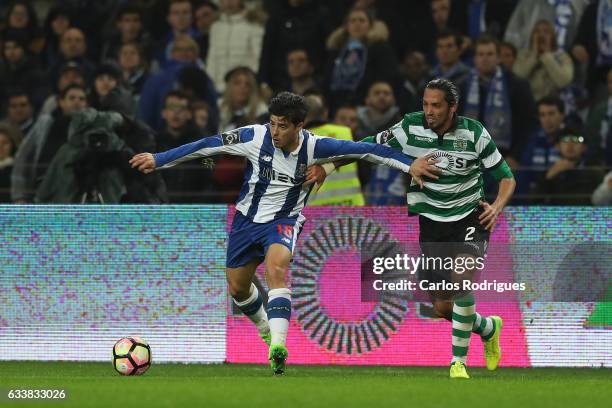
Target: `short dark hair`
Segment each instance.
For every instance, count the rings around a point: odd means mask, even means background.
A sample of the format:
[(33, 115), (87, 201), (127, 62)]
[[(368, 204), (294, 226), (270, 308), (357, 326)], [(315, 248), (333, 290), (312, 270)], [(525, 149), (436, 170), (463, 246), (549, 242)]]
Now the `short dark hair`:
[(479, 45), (483, 45), (492, 44), (495, 46), (497, 54), (499, 55), (500, 51), (500, 43), (498, 39), (494, 36), (490, 34), (486, 33), (482, 33), (476, 40), (474, 45), (474, 49), (476, 52), (476, 50)]
[(432, 80), (426, 85), (426, 89), (435, 89), (440, 90), (444, 92), (444, 99), (448, 102), (449, 106), (458, 105), (460, 99), (459, 92), (457, 87), (454, 83), (447, 79), (443, 78), (437, 78)]
[(289, 92), (281, 92), (270, 101), (269, 110), (269, 114), (277, 116), (282, 116), (287, 118), (295, 125), (304, 122), (308, 112), (307, 104), (302, 96)]
[(509, 48), (516, 59), (518, 52), (518, 51), (515, 45), (509, 42), (505, 41), (500, 43), (500, 48), (503, 47)]
[(116, 14), (115, 19), (117, 21), (121, 19), (126, 15), (132, 14), (136, 14), (142, 19), (143, 15), (143, 11), (141, 7), (139, 5), (135, 4), (131, 4), (127, 3), (120, 7)]
[(189, 108), (190, 110), (192, 101), (189, 95), (182, 91), (178, 90), (171, 90), (165, 95), (164, 100), (164, 109), (168, 99), (172, 97), (179, 99), (183, 99), (187, 100), (188, 104), (188, 110)]
[(563, 114), (565, 114), (565, 107), (564, 103), (561, 98), (555, 95), (549, 95), (551, 96), (546, 96), (540, 99), (537, 103), (538, 110), (541, 105), (552, 106), (556, 106), (559, 112)]
[(86, 88), (83, 86), (79, 84), (73, 84), (75, 83), (68, 85), (67, 87), (60, 91), (59, 95), (60, 99), (64, 99), (70, 91), (75, 89), (82, 90), (86, 95), (87, 93)]
[(31, 103), (31, 97), (29, 93), (26, 89), (20, 87), (16, 87), (14, 88), (9, 88), (6, 98), (8, 100), (12, 98), (24, 96), (28, 98), (29, 103)]
[(437, 34), (436, 39), (436, 44), (438, 40), (439, 40), (451, 37), (454, 39), (455, 45), (459, 48), (461, 48), (463, 41), (463, 37), (457, 32), (451, 29), (443, 29)]

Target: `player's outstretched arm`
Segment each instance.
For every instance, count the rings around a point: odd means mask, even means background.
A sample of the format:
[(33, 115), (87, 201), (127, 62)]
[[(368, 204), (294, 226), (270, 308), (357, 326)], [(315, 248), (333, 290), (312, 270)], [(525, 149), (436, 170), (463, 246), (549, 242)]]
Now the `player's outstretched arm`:
[[(145, 153), (135, 156), (130, 160), (130, 164), (141, 171), (148, 173), (156, 169), (168, 168), (189, 160), (221, 154), (229, 154), (241, 156), (246, 156), (255, 131), (253, 127), (246, 127), (218, 135), (205, 137), (197, 141), (187, 144), (162, 152), (153, 154)], [(151, 155), (149, 156), (140, 156), (142, 155)]]

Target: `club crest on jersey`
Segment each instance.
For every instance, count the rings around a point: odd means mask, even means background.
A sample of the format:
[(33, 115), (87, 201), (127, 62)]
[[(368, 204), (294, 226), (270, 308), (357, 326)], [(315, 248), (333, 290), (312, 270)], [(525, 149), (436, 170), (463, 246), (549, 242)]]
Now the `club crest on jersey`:
[(222, 143), (226, 146), (240, 143), (240, 137), (239, 130), (233, 130), (221, 134)]
[(463, 151), (467, 150), (468, 142), (468, 140), (458, 135), (454, 141), (453, 142), (453, 148), (458, 151)]

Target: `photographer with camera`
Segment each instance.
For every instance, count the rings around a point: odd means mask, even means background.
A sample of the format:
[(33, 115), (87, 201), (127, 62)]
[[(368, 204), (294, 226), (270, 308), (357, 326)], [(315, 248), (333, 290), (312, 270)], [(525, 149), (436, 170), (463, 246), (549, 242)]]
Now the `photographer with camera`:
[(87, 105), (86, 89), (80, 85), (72, 84), (61, 90), (58, 102), (58, 108), (51, 114), (41, 114), (29, 133), (20, 146), (15, 157), (15, 162), (11, 178), (11, 195), (13, 202), (23, 204), (32, 202), (37, 188), (47, 172), (47, 167), (63, 144), (67, 141), (68, 129), (73, 115), (84, 109)]

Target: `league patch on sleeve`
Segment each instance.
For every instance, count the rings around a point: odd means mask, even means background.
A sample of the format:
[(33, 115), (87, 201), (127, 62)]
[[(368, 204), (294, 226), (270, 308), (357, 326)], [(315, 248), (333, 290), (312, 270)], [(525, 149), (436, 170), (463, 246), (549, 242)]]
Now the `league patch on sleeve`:
[(381, 132), (376, 136), (376, 140), (378, 144), (388, 144), (391, 140), (395, 138), (395, 137), (392, 132), (391, 129), (384, 130), (386, 131)]
[(241, 142), (240, 139), (240, 133), (238, 129), (223, 133), (221, 135), (222, 142), (225, 146), (237, 144)]

